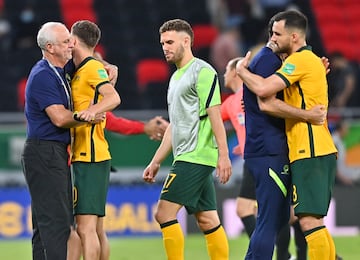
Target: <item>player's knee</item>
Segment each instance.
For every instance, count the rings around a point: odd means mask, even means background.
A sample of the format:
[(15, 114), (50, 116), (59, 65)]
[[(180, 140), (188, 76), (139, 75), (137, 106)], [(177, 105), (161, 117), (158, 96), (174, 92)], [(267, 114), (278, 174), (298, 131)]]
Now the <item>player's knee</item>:
[(299, 221), (301, 228), (303, 232), (306, 231), (319, 227), (324, 225), (323, 218), (319, 216), (320, 217), (314, 216), (301, 216), (299, 219)]
[(247, 199), (239, 198), (237, 200), (236, 211), (237, 215), (241, 218), (247, 216), (256, 214), (255, 213), (255, 202), (252, 201)]
[[(196, 214), (196, 218), (199, 229), (203, 231), (207, 231), (211, 229), (220, 225), (220, 220), (218, 216), (216, 211), (213, 212), (209, 211), (201, 214)], [(209, 213), (211, 214), (206, 214)]]
[(167, 214), (163, 211), (159, 210), (156, 210), (154, 213), (154, 219), (160, 224), (162, 224), (172, 220), (176, 219), (176, 215), (174, 216)]
[(96, 228), (93, 228), (86, 225), (78, 225), (76, 229), (77, 234), (79, 235), (82, 240), (84, 237), (93, 236), (91, 235), (96, 236), (97, 236)]

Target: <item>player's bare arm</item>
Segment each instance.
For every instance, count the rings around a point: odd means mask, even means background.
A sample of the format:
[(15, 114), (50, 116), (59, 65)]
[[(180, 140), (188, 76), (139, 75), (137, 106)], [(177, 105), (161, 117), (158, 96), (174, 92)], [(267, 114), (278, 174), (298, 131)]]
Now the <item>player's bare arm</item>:
[(293, 119), (300, 121), (308, 122), (312, 124), (318, 125), (322, 125), (326, 120), (327, 112), (325, 105), (320, 104), (306, 110), (292, 106), (277, 98), (274, 94), (272, 97), (262, 98), (258, 97), (258, 104), (261, 111), (273, 116), (282, 118)]
[(171, 125), (170, 123), (164, 134), (164, 136), (161, 143), (159, 147), (155, 153), (151, 161), (148, 166), (147, 166), (143, 172), (143, 180), (146, 182), (153, 183), (155, 182), (155, 178), (160, 168), (161, 164), (167, 157), (170, 153), (172, 148), (171, 137)]
[(210, 107), (206, 110), (210, 120), (212, 128), (218, 147), (218, 162), (216, 170), (216, 175), (221, 183), (226, 183), (229, 179), (232, 173), (232, 169), (231, 162), (229, 158), (228, 146), (227, 145), (226, 133), (221, 116), (220, 109), (220, 105)]
[(275, 75), (272, 75), (266, 78), (260, 76), (250, 72), (248, 69), (249, 61), (251, 54), (250, 50), (246, 55), (245, 58), (239, 61), (236, 66), (236, 71), (237, 75), (241, 78), (248, 88), (259, 97), (268, 97), (273, 95), (282, 90), (286, 87), (285, 82), (279, 77)]
[(119, 95), (111, 84), (108, 83), (101, 86), (99, 89), (100, 94), (103, 96), (103, 99), (99, 102), (93, 105), (92, 105), (85, 110), (81, 111), (78, 112), (78, 116), (81, 120), (90, 121), (94, 120), (96, 118), (97, 114), (113, 110), (113, 109), (121, 103), (121, 100)]

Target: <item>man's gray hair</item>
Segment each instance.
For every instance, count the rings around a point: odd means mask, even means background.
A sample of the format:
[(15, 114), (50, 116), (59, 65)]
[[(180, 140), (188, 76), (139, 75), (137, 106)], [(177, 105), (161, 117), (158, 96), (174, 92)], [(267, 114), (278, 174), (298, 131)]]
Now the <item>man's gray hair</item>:
[(45, 50), (48, 43), (54, 43), (56, 40), (56, 35), (53, 29), (60, 26), (63, 27), (65, 27), (65, 25), (59, 22), (48, 22), (44, 24), (43, 24), (38, 32), (37, 37), (37, 43), (40, 48), (40, 49)]

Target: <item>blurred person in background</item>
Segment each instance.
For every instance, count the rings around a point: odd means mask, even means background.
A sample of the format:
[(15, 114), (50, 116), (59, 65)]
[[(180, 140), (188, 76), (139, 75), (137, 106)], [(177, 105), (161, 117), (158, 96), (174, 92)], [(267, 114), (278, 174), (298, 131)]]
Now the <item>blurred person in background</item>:
[[(229, 60), (233, 59), (242, 55), (242, 41), (239, 26), (239, 21), (235, 21), (231, 23), (227, 23), (227, 26), (221, 32), (217, 37), (211, 46), (209, 58), (211, 63), (219, 74), (219, 75), (223, 75), (225, 73), (225, 69), (229, 61)], [(224, 86), (222, 79), (223, 78), (219, 78), (220, 84), (222, 86)], [(226, 92), (226, 88), (221, 90), (222, 93)]]
[(36, 46), (36, 40), (34, 36), (36, 33), (40, 25), (37, 14), (32, 4), (29, 2), (23, 6), (15, 20), (12, 27), (13, 29), (12, 33), (13, 37), (13, 42), (12, 46), (16, 49), (14, 50), (28, 49)]
[(352, 95), (355, 93), (357, 84), (357, 76), (355, 67), (351, 64), (343, 54), (339, 52), (334, 52), (329, 55), (331, 69), (330, 73), (327, 75), (329, 87), (329, 106), (335, 108), (344, 108), (349, 107), (350, 101), (353, 99), (358, 99), (358, 97)]
[(346, 164), (346, 158), (347, 150), (344, 141), (345, 136), (348, 134), (349, 128), (348, 124), (344, 119), (340, 119), (335, 125), (332, 135), (333, 140), (338, 151), (337, 164), (337, 170), (336, 179), (337, 183), (342, 185), (351, 186), (356, 184), (360, 184), (360, 167), (352, 167)]
[(294, 1), (295, 0), (254, 0), (257, 1), (259, 5), (262, 10), (263, 16), (263, 18), (265, 22), (270, 20), (272, 16), (279, 12), (286, 10)]
[[(6, 52), (10, 50), (11, 46), (11, 42), (12, 26), (8, 18), (4, 9), (1, 9), (0, 12), (0, 51), (2, 52)], [(35, 34), (31, 36), (34, 37)]]

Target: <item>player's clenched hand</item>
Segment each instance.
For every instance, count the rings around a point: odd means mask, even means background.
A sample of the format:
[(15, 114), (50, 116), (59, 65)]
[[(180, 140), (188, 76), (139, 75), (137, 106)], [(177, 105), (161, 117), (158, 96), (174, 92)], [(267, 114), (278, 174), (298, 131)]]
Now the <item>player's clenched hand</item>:
[(236, 67), (236, 72), (239, 76), (241, 74), (241, 70), (248, 67), (248, 66), (250, 62), (251, 53), (252, 52), (248, 51), (245, 57), (237, 62)]
[(157, 174), (160, 167), (160, 164), (153, 162), (151, 162), (145, 169), (143, 173), (143, 180), (150, 183), (154, 183), (155, 182), (155, 178)]
[(307, 121), (312, 124), (317, 125), (322, 125), (325, 123), (327, 115), (327, 110), (325, 106), (323, 105), (315, 105), (315, 106), (308, 110), (308, 117)]
[(229, 180), (231, 175), (232, 175), (232, 168), (230, 159), (226, 156), (219, 156), (218, 163), (216, 170), (216, 177), (218, 177), (220, 182), (220, 183), (224, 184)]

